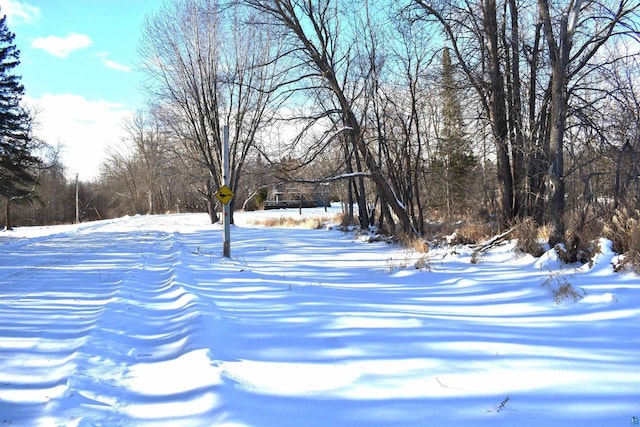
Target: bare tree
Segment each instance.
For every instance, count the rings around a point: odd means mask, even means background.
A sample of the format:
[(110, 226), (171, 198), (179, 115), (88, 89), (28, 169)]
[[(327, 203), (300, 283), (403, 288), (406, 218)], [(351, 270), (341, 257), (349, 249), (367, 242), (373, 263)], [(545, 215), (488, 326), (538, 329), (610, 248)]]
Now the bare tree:
[(458, 64), (471, 85), (475, 89), (490, 120), (495, 145), (500, 208), (500, 221), (504, 226), (514, 218), (514, 183), (508, 135), (507, 97), (505, 87), (504, 66), (501, 61), (500, 30), (496, 0), (482, 0), (481, 4), (449, 2), (422, 0), (414, 0), (415, 4), (436, 20), (442, 27)]
[[(385, 209), (389, 207), (398, 219), (400, 227), (405, 232), (412, 233), (416, 232), (405, 207), (398, 197), (395, 190), (386, 178), (374, 152), (364, 137), (364, 131), (357, 113), (357, 100), (360, 95), (358, 81), (352, 80), (349, 71), (355, 64), (355, 59), (352, 54), (353, 39), (348, 39), (340, 30), (341, 12), (337, 2), (329, 0), (316, 1), (302, 0), (242, 0), (241, 3), (248, 5), (266, 15), (264, 19), (286, 29), (291, 43), (291, 52), (296, 54), (301, 67), (305, 67), (310, 72), (306, 76), (315, 80), (315, 85), (324, 87), (332, 94), (338, 107), (338, 112), (349, 139), (349, 144), (358, 155), (370, 174)], [(373, 71), (368, 67), (367, 72)]]
[(235, 193), (249, 152), (255, 145), (258, 132), (270, 118), (275, 109), (275, 90), (282, 75), (278, 74), (277, 55), (273, 53), (278, 47), (277, 40), (267, 28), (249, 24), (253, 19), (246, 9), (238, 7), (224, 8), (215, 0), (176, 0), (167, 4), (154, 16), (147, 19), (144, 26), (140, 53), (145, 70), (151, 80), (151, 93), (162, 114), (163, 119), (191, 157), (192, 161), (202, 165), (209, 173), (204, 187), (212, 222), (218, 221), (213, 194), (221, 186), (222, 164), (222, 126), (230, 126), (230, 183)]
[(571, 93), (578, 86), (569, 87), (572, 79), (582, 79), (593, 69), (592, 62), (597, 53), (609, 40), (625, 33), (636, 34), (633, 28), (634, 23), (633, 18), (640, 6), (636, 1), (622, 0), (613, 9), (609, 3), (602, 3), (596, 0), (571, 0), (565, 8), (558, 11), (559, 19), (553, 20), (549, 0), (537, 0), (540, 15), (548, 48), (551, 71), (551, 80), (549, 124), (550, 128), (549, 141), (549, 171), (547, 180), (548, 208), (547, 218), (550, 226), (549, 244), (554, 244), (564, 241), (565, 227), (564, 222), (565, 200), (564, 140)]
[(139, 112), (124, 124), (127, 132), (127, 140), (129, 149), (133, 149), (133, 156), (131, 160), (137, 164), (138, 172), (142, 188), (148, 202), (148, 208), (147, 213), (152, 214), (166, 211), (170, 208), (171, 200), (167, 193), (170, 188), (170, 182), (174, 174), (173, 167), (175, 163), (172, 158), (173, 151), (166, 134), (151, 114)]
[(570, 6), (568, 13), (564, 12), (559, 24), (559, 36), (555, 36), (550, 14), (548, 0), (538, 0), (540, 14), (544, 27), (545, 36), (547, 40), (551, 70), (551, 88), (549, 166), (547, 185), (550, 230), (549, 243), (554, 245), (564, 240), (565, 183), (564, 178), (564, 137), (568, 105), (567, 87), (569, 76), (569, 68), (570, 54), (573, 42), (573, 35), (575, 31), (581, 7), (582, 0), (578, 0)]
[[(551, 225), (550, 243), (554, 244), (563, 240), (565, 228), (565, 135), (568, 117), (572, 114), (572, 96), (579, 99), (590, 91), (599, 91), (597, 82), (587, 78), (593, 71), (606, 65), (607, 61), (597, 57), (597, 52), (611, 40), (627, 34), (637, 34), (637, 2), (622, 0), (614, 4), (597, 0), (574, 0), (558, 3), (541, 0), (517, 3), (510, 0), (480, 0), (476, 2), (425, 0), (413, 0), (415, 4), (438, 22), (446, 35), (458, 63), (478, 95), (490, 120), (495, 142), (502, 222), (506, 223), (515, 217), (529, 213)], [(533, 31), (522, 33), (520, 23), (524, 14)], [(528, 65), (529, 76), (522, 76), (521, 61)], [(520, 82), (529, 78), (528, 93)], [(523, 96), (527, 96), (527, 109), (523, 108)], [(542, 40), (546, 41), (547, 49), (541, 47)]]

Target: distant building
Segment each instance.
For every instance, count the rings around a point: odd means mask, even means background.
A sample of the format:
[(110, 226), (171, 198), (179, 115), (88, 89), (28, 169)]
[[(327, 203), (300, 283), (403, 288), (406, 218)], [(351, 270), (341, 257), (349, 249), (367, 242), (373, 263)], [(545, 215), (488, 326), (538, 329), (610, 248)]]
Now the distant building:
[(276, 185), (272, 190), (267, 199), (263, 204), (263, 209), (298, 208), (325, 207), (330, 207), (329, 186), (327, 183), (296, 183), (288, 182)]

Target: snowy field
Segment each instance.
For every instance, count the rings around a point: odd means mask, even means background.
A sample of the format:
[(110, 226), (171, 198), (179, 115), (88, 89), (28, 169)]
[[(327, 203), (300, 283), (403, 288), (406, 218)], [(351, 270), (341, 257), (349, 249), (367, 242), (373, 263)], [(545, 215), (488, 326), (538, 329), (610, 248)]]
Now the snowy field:
[[(222, 258), (221, 227), (208, 224), (207, 214), (140, 216), (70, 226), (21, 228), (0, 234), (0, 425), (25, 426), (435, 426), (537, 426), (624, 427), (636, 424), (640, 415), (640, 278), (631, 274), (613, 274), (611, 263), (615, 256), (606, 245), (593, 266), (560, 266), (550, 253), (539, 259), (514, 253), (512, 244), (501, 245), (471, 264), (471, 250), (461, 247), (434, 250), (425, 256), (383, 243), (367, 243), (353, 234), (324, 230), (259, 227), (249, 221), (254, 215), (285, 216), (284, 211), (239, 214), (232, 230), (231, 259)], [(557, 304), (548, 288), (568, 284), (587, 295), (577, 303), (570, 299)], [(305, 209), (302, 216), (313, 216), (319, 212)]]

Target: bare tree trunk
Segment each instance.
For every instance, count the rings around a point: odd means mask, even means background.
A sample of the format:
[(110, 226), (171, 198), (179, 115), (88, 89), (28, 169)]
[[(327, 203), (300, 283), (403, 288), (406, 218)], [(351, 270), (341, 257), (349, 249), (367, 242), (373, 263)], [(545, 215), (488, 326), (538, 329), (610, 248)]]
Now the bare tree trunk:
[[(353, 208), (354, 200), (354, 189), (356, 184), (354, 178), (350, 177), (347, 181), (347, 210), (346, 214), (350, 222), (353, 221), (354, 212)], [(351, 175), (353, 173), (353, 169), (351, 161), (351, 155), (349, 154), (349, 150), (348, 143), (342, 139), (343, 143), (343, 147), (344, 155), (346, 166), (346, 173)]]
[(564, 156), (563, 149), (566, 120), (566, 86), (564, 82), (566, 76), (564, 67), (558, 63), (554, 63), (552, 67), (552, 97), (550, 117), (550, 125), (549, 168), (546, 187), (548, 202), (548, 210), (547, 219), (550, 226), (549, 235), (549, 242), (552, 246), (564, 240), (564, 215), (565, 207)]
[(11, 198), (7, 196), (6, 200), (5, 213), (5, 230), (12, 230), (13, 226), (12, 227), (11, 214)]
[(526, 210), (527, 172), (524, 159), (524, 154), (525, 150), (524, 146), (523, 123), (522, 110), (520, 64), (520, 51), (519, 42), (520, 36), (518, 10), (515, 0), (508, 0), (509, 10), (511, 20), (510, 45), (511, 49), (510, 74), (511, 78), (509, 119), (511, 126), (511, 146), (513, 177), (514, 195), (514, 215), (521, 217), (525, 216)]
[(215, 194), (214, 187), (213, 189), (214, 184), (212, 179), (207, 181), (204, 196), (206, 202), (208, 214), (209, 214), (211, 224), (215, 224), (219, 221), (219, 217), (215, 207), (216, 207)]
[(500, 54), (498, 44), (498, 30), (496, 4), (496, 0), (484, 0), (484, 28), (488, 43), (489, 68), (491, 92), (490, 106), (491, 120), (496, 145), (497, 165), (497, 172), (500, 195), (500, 222), (505, 227), (513, 218), (513, 181), (509, 156), (507, 133), (507, 124), (506, 103), (503, 76), (500, 65)]
[(543, 103), (540, 115), (537, 111), (537, 88), (542, 24), (538, 23), (535, 28), (533, 44), (531, 48), (529, 94), (528, 102), (529, 126), (529, 137), (526, 148), (527, 158), (527, 171), (528, 185), (527, 208), (526, 215), (533, 217), (535, 222), (540, 225), (544, 222), (544, 177), (546, 173), (547, 156), (546, 141), (547, 128), (546, 119), (547, 102)]
[(549, 168), (546, 187), (548, 202), (547, 220), (550, 227), (549, 234), (549, 244), (553, 246), (564, 241), (565, 228), (564, 224), (565, 202), (564, 159), (564, 140), (568, 103), (567, 87), (568, 79), (569, 56), (572, 45), (572, 36), (578, 17), (582, 1), (576, 0), (569, 14), (563, 14), (560, 24), (559, 40), (556, 41), (553, 31), (549, 9), (548, 0), (538, 0), (539, 10), (548, 44), (551, 67), (551, 93), (549, 149)]
[[(353, 183), (355, 191), (357, 203), (358, 203), (359, 220), (361, 227), (366, 228), (370, 225), (370, 221), (367, 205), (365, 187), (364, 179), (362, 174), (355, 179)], [(362, 167), (359, 154), (356, 150), (354, 154), (357, 172), (362, 172)]]

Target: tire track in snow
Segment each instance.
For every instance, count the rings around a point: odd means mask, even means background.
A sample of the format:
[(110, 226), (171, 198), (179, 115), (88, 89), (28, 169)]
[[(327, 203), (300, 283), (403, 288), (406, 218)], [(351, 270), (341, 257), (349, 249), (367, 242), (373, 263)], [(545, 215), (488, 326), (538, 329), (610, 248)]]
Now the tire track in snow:
[[(212, 365), (207, 350), (196, 344), (203, 342), (197, 337), (200, 312), (195, 307), (197, 297), (187, 292), (175, 279), (175, 267), (180, 264), (180, 250), (176, 247), (173, 235), (165, 232), (144, 229), (144, 218), (123, 220), (124, 232), (115, 233), (105, 227), (48, 239), (46, 243), (54, 247), (64, 244), (65, 256), (41, 261), (38, 268), (25, 272), (25, 283), (40, 282), (42, 290), (16, 288), (13, 294), (0, 294), (4, 297), (13, 295), (12, 305), (4, 308), (0, 328), (0, 413), (15, 414), (18, 419), (54, 425), (93, 423), (115, 425), (156, 422), (166, 410), (171, 412), (173, 421), (198, 413), (214, 413), (217, 407), (214, 390), (219, 381), (216, 368)], [(22, 256), (38, 258), (38, 251), (26, 244), (13, 249)], [(32, 382), (29, 370), (37, 366), (39, 371), (34, 378), (47, 378), (46, 384)], [(32, 328), (25, 323), (34, 317), (34, 311), (41, 321)], [(47, 348), (37, 352), (31, 347), (36, 343), (47, 342)], [(6, 353), (6, 347), (23, 349)], [(65, 300), (51, 300), (56, 296), (65, 295)], [(43, 341), (43, 335), (52, 337), (50, 341)]]
[(74, 230), (31, 238), (6, 239), (5, 243), (0, 246), (0, 256), (2, 260), (0, 264), (0, 283), (5, 291), (10, 291), (5, 294), (0, 302), (0, 308), (12, 304), (15, 300), (20, 300), (31, 293), (41, 291), (47, 280), (37, 281), (38, 285), (26, 288), (22, 286), (25, 278), (39, 275), (39, 270), (42, 270), (45, 276), (53, 269), (58, 267), (62, 270), (65, 266), (69, 266), (69, 259), (75, 257), (81, 253), (88, 253), (104, 249), (110, 244), (106, 242), (99, 242), (76, 238), (84, 232), (100, 227), (94, 224), (84, 226)]
[(159, 422), (168, 413), (175, 420), (202, 412), (216, 412), (215, 387), (219, 383), (217, 370), (210, 361), (207, 349), (199, 348), (197, 336), (200, 313), (195, 308), (197, 297), (187, 292), (176, 281), (176, 266), (180, 264), (180, 251), (176, 248), (174, 236), (165, 232), (143, 231), (132, 235), (119, 245), (126, 252), (139, 255), (139, 260), (131, 266), (112, 299), (107, 304), (89, 338), (77, 354), (78, 372), (68, 381), (68, 388), (59, 404), (68, 406), (67, 420), (98, 419), (114, 424), (137, 422)]
[[(107, 272), (108, 267), (92, 261), (103, 258), (113, 250), (109, 241), (75, 233), (62, 233), (56, 235), (22, 241), (17, 245), (2, 246), (3, 264), (3, 271), (11, 273), (2, 277), (3, 283), (0, 287), (0, 382), (0, 413), (27, 420), (37, 420), (47, 403), (60, 394), (65, 388), (66, 380), (75, 370), (75, 353), (83, 345), (118, 285), (118, 279)], [(29, 267), (22, 271), (17, 266), (21, 263)]]

